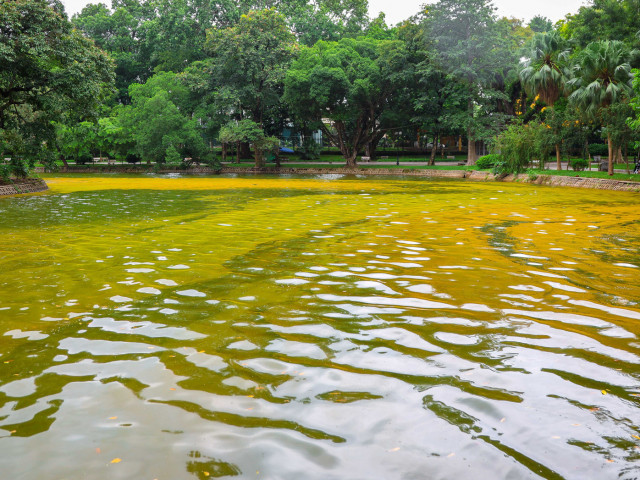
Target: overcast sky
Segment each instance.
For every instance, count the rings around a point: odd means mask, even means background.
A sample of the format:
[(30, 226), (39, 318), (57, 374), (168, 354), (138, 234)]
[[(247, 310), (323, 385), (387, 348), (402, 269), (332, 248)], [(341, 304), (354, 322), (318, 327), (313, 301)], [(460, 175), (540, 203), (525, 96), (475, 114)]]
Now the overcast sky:
[[(513, 17), (524, 19), (528, 22), (531, 18), (537, 15), (543, 15), (555, 22), (565, 17), (566, 13), (573, 13), (588, 2), (581, 0), (537, 0), (533, 1), (517, 0), (493, 0), (493, 4), (497, 9), (497, 15), (502, 16)], [(421, 6), (426, 3), (436, 3), (435, 1), (413, 0), (369, 0), (370, 13), (373, 18), (381, 11), (385, 12), (387, 24), (394, 25), (399, 22), (418, 12)]]
[[(549, 18), (555, 22), (563, 17), (568, 13), (575, 13), (581, 5), (587, 4), (585, 0), (537, 0), (533, 1), (515, 0), (494, 0), (494, 4), (498, 9), (497, 13), (501, 16), (516, 17), (528, 21), (534, 16), (540, 14)], [(393, 25), (416, 13), (424, 3), (435, 3), (422, 0), (369, 0), (370, 13), (373, 18), (381, 11), (385, 12), (387, 23)], [(87, 3), (100, 3), (100, 0), (62, 0), (69, 16), (79, 12)], [(110, 6), (110, 0), (101, 0)]]

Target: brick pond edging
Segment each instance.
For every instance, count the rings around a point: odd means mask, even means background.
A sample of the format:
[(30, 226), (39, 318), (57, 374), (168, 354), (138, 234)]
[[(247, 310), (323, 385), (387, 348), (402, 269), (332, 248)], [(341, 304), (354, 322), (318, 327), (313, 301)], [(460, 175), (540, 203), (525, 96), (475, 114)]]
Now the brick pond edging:
[(6, 185), (0, 185), (0, 196), (15, 195), (20, 194), (40, 192), (48, 190), (48, 187), (44, 180), (40, 179), (26, 179), (24, 180), (16, 180), (15, 183)]
[[(267, 167), (259, 169), (243, 167), (225, 166), (218, 170), (207, 167), (194, 167), (186, 170), (175, 167), (163, 168), (153, 173), (213, 174), (230, 174), (309, 175), (339, 175), (374, 176), (404, 176), (434, 178), (466, 179), (478, 181), (499, 181), (563, 187), (640, 192), (640, 182), (575, 176), (543, 175), (530, 176), (526, 174), (514, 175), (508, 175), (504, 177), (497, 176), (489, 172), (480, 171), (380, 168), (285, 168)], [(146, 166), (122, 165), (106, 165), (92, 168), (71, 166), (62, 168), (59, 173), (151, 173), (152, 169)], [(43, 173), (42, 167), (34, 169), (37, 172)]]

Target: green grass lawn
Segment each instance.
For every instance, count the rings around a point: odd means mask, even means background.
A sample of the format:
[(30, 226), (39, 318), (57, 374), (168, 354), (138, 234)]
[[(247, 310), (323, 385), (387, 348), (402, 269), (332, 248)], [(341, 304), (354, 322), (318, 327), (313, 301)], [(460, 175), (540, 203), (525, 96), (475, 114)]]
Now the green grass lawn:
[(640, 174), (614, 173), (612, 176), (605, 172), (588, 171), (578, 172), (570, 170), (568, 171), (564, 170), (560, 171), (554, 170), (528, 170), (527, 173), (521, 175), (526, 175), (530, 172), (536, 175), (550, 175), (574, 177), (595, 178), (600, 178), (620, 180), (631, 181), (640, 181)]

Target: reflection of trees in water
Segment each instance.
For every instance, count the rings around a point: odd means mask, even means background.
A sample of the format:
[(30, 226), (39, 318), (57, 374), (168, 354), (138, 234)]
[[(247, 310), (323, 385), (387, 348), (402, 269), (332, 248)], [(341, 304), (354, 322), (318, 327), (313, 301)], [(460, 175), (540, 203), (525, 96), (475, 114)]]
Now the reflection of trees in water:
[(187, 462), (186, 468), (188, 472), (194, 474), (200, 480), (204, 480), (210, 477), (236, 476), (241, 474), (242, 472), (236, 465), (219, 460), (202, 454), (198, 451), (191, 451), (188, 457), (201, 460), (192, 460)]

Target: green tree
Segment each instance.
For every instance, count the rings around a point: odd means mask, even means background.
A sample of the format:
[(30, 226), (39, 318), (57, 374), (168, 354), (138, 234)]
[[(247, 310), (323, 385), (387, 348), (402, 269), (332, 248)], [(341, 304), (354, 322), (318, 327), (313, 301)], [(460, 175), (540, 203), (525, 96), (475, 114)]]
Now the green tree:
[(521, 173), (532, 163), (534, 159), (540, 157), (540, 153), (537, 148), (536, 138), (539, 133), (539, 129), (535, 123), (529, 124), (523, 124), (518, 121), (511, 124), (496, 137), (495, 143), (494, 147), (500, 152), (501, 162), (494, 167), (494, 171), (499, 174), (516, 173)]
[(211, 90), (218, 90), (217, 100), (227, 103), (226, 108), (239, 118), (247, 116), (260, 125), (264, 123), (266, 111), (279, 105), (285, 75), (298, 50), (294, 35), (289, 29), (283, 16), (273, 9), (254, 11), (242, 16), (237, 24), (228, 28), (208, 31), (207, 48), (213, 59)]
[(91, 117), (95, 112), (103, 93), (113, 81), (113, 65), (109, 58), (89, 40), (74, 30), (64, 14), (59, 2), (40, 0), (13, 0), (0, 3), (0, 116), (0, 135), (4, 140), (5, 146), (15, 155), (28, 155), (32, 160), (41, 155), (55, 143), (54, 121), (59, 121), (65, 114), (83, 118)]
[(98, 120), (98, 128), (97, 135), (100, 149), (109, 155), (121, 159), (125, 159), (127, 155), (135, 153), (135, 141), (129, 130), (124, 128), (121, 124), (120, 119), (117, 114), (118, 109), (116, 107), (111, 117), (103, 117)]
[(633, 75), (632, 86), (633, 92), (630, 99), (629, 104), (633, 112), (626, 120), (629, 127), (632, 131), (636, 140), (635, 144), (635, 148), (640, 151), (640, 78), (640, 69), (635, 69), (632, 71)]
[(176, 74), (169, 72), (163, 72), (151, 78), (146, 84), (132, 84), (128, 90), (133, 103), (118, 110), (118, 122), (134, 139), (137, 153), (148, 162), (164, 163), (170, 153), (171, 158), (175, 157), (174, 150), (180, 153), (183, 158), (187, 157), (201, 159), (208, 153), (200, 131), (198, 119), (192, 117), (186, 108), (179, 108), (185, 104), (186, 89), (178, 82)]
[(72, 158), (76, 163), (81, 164), (92, 161), (93, 155), (93, 151), (96, 142), (97, 128), (96, 123), (85, 121), (83, 122), (74, 123), (71, 125), (57, 124), (57, 138), (60, 151), (64, 158)]
[(128, 86), (133, 83), (146, 81), (152, 74), (151, 54), (146, 37), (146, 22), (155, 15), (154, 10), (150, 5), (139, 0), (112, 0), (112, 11), (103, 4), (89, 4), (78, 14), (73, 17), (72, 21), (74, 26), (95, 42), (97, 46), (109, 53), (115, 63), (115, 83), (118, 94), (115, 100), (119, 103), (130, 104), (130, 99), (128, 95)]
[(509, 70), (515, 66), (515, 52), (509, 49), (509, 40), (503, 36), (503, 30), (496, 21), (494, 7), (486, 0), (441, 0), (426, 11), (425, 22), (425, 33), (433, 43), (437, 54), (439, 64), (449, 77), (449, 81), (459, 81), (466, 87), (466, 116), (458, 117), (460, 122), (458, 127), (466, 131), (468, 143), (468, 164), (473, 165), (476, 160), (476, 140), (490, 138), (505, 121), (504, 114), (498, 109), (500, 101), (508, 99), (502, 88)]
[[(557, 100), (564, 95), (569, 72), (567, 71), (570, 52), (564, 40), (557, 31), (547, 33), (537, 33), (530, 42), (527, 55), (522, 69), (519, 74), (520, 79), (525, 90), (531, 97), (539, 98), (550, 107), (553, 108)], [(556, 143), (557, 170), (561, 170), (561, 159), (560, 144)]]
[(261, 10), (273, 8), (283, 15), (288, 25), (295, 35), (300, 43), (307, 46), (313, 46), (318, 40), (336, 41), (341, 38), (361, 36), (369, 24), (368, 13), (368, 2), (363, 0), (240, 0), (240, 7), (241, 13), (245, 14), (252, 10)]
[(226, 160), (226, 146), (230, 143), (236, 143), (239, 156), (239, 144), (244, 143), (253, 144), (254, 148), (255, 162), (255, 167), (260, 168), (264, 167), (264, 152), (276, 150), (279, 146), (279, 139), (267, 136), (258, 124), (249, 119), (245, 119), (237, 122), (231, 122), (224, 126), (220, 129), (219, 140), (223, 145), (223, 161)]
[(613, 104), (603, 112), (603, 124), (606, 125), (602, 133), (608, 138), (610, 135), (612, 144), (616, 147), (613, 147), (614, 163), (621, 163), (623, 159), (626, 165), (627, 173), (629, 173), (629, 165), (628, 148), (630, 143), (634, 138), (638, 138), (638, 133), (627, 120), (633, 116), (633, 110), (627, 98), (623, 101), (619, 102)]
[(549, 32), (553, 30), (553, 23), (547, 17), (539, 15), (535, 15), (529, 23), (529, 26), (533, 32), (538, 33), (544, 33)]
[[(567, 83), (574, 90), (568, 99), (589, 116), (600, 119), (604, 127), (608, 127), (606, 111), (632, 93), (632, 81), (633, 77), (629, 61), (631, 53), (626, 45), (620, 41), (601, 41), (591, 43), (579, 54), (574, 70), (574, 78)], [(607, 136), (609, 165), (608, 170), (609, 174), (613, 175), (614, 146), (610, 130)]]
[(323, 132), (340, 150), (348, 166), (355, 166), (358, 153), (381, 133), (380, 118), (398, 90), (398, 76), (402, 71), (406, 55), (403, 43), (399, 41), (379, 41), (367, 38), (354, 39), (344, 39), (338, 42), (319, 42), (311, 48), (304, 48), (299, 58), (287, 72), (284, 97), (290, 108), (297, 118), (320, 123)]
[(640, 0), (591, 0), (588, 6), (581, 7), (576, 14), (570, 14), (560, 23), (559, 30), (565, 38), (571, 39), (583, 48), (595, 41), (616, 40), (623, 41), (630, 46), (637, 46), (639, 40), (637, 35), (640, 30)]
[[(461, 83), (450, 78), (441, 66), (437, 52), (431, 38), (425, 34), (425, 24), (406, 21), (396, 29), (398, 38), (404, 42), (408, 55), (407, 61), (402, 69), (405, 79), (403, 87), (398, 98), (400, 111), (407, 111), (409, 118), (398, 118), (394, 127), (402, 126), (405, 131), (408, 124), (418, 126), (418, 135), (423, 146), (428, 143), (432, 143), (430, 164), (434, 166), (437, 149), (443, 135), (458, 133), (459, 125), (464, 121), (466, 113), (466, 90)], [(394, 106), (395, 112), (399, 107)]]

